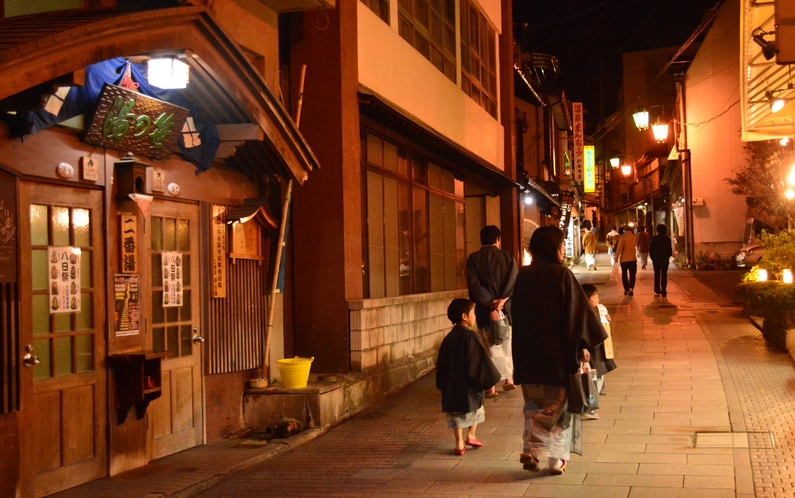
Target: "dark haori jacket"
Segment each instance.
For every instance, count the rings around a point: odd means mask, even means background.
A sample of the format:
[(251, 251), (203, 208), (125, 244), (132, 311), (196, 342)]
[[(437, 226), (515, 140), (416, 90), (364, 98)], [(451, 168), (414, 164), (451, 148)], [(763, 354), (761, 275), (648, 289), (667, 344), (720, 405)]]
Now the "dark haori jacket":
[(557, 386), (567, 386), (569, 374), (576, 372), (579, 366), (579, 353), (581, 349), (592, 349), (601, 344), (607, 337), (598, 315), (591, 305), (574, 274), (560, 263), (534, 258), (531, 264), (519, 270), (513, 296), (514, 305), (512, 340), (514, 368), (514, 382), (518, 384), (535, 384)]
[[(467, 261), (466, 272), (470, 300), (476, 303), (475, 313), (478, 327), (482, 328), (489, 325), (491, 308), (494, 300), (510, 297), (513, 292), (514, 284), (518, 270), (515, 260), (511, 254), (493, 245), (483, 247), (469, 256)], [(511, 299), (505, 303), (503, 311), (511, 323)]]
[(448, 413), (466, 413), (475, 411), (483, 405), (484, 391), (492, 387), (500, 380), (501, 376), (474, 331), (457, 324), (445, 337), (438, 352), (436, 368), (436, 387), (441, 390), (442, 404), (442, 411)]
[(602, 376), (617, 368), (615, 361), (606, 357), (603, 344), (601, 344), (589, 350), (591, 355), (590, 364), (593, 368), (597, 370), (597, 375), (601, 377)]
[(668, 266), (670, 258), (673, 255), (671, 239), (666, 235), (661, 235), (657, 234), (651, 238), (649, 253), (651, 259), (653, 263), (659, 266)]

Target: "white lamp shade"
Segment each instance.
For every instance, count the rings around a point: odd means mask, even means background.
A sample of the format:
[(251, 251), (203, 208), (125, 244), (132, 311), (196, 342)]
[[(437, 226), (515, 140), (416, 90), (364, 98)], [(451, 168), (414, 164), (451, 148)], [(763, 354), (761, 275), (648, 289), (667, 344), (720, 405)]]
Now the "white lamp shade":
[(767, 281), (768, 279), (768, 273), (766, 269), (759, 269), (758, 272), (757, 281)]
[(633, 119), (637, 129), (642, 131), (648, 129), (649, 123), (649, 115), (648, 111), (643, 110), (639, 110), (633, 114)]
[(624, 176), (628, 176), (631, 174), (632, 170), (632, 166), (626, 164), (621, 166), (621, 171)]
[(652, 130), (654, 137), (657, 142), (666, 142), (668, 137), (668, 132), (669, 128), (668, 123), (658, 121), (652, 126)]
[(615, 169), (619, 167), (620, 163), (620, 158), (618, 157), (613, 157), (609, 160), (612, 168)]
[(770, 109), (771, 113), (775, 113), (784, 108), (785, 102), (783, 99), (776, 99), (770, 102)]
[(792, 284), (793, 282), (793, 274), (791, 269), (784, 269), (783, 272), (783, 282), (786, 284)]
[(181, 61), (171, 58), (165, 58), (163, 59), (149, 59), (147, 63), (148, 67), (148, 80), (151, 85), (164, 89), (182, 89), (186, 88), (189, 78), (189, 66)]

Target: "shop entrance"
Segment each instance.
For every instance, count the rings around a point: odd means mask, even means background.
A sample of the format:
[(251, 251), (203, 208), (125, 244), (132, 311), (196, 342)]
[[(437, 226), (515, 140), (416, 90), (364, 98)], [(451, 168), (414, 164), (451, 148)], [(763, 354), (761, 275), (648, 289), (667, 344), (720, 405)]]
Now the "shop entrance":
[(21, 384), (22, 481), (28, 483), (33, 482), (35, 496), (44, 496), (101, 477), (106, 474), (105, 299), (104, 293), (105, 271), (102, 226), (102, 193), (98, 191), (21, 182), (19, 191), (20, 279)]
[(172, 356), (162, 361), (162, 395), (149, 405), (149, 438), (153, 441), (151, 459), (157, 459), (203, 443), (202, 354), (200, 327), (200, 299), (198, 242), (200, 236), (198, 226), (198, 205), (155, 200), (151, 207), (151, 226), (147, 228), (151, 266), (151, 326), (152, 348), (154, 352), (170, 351)]

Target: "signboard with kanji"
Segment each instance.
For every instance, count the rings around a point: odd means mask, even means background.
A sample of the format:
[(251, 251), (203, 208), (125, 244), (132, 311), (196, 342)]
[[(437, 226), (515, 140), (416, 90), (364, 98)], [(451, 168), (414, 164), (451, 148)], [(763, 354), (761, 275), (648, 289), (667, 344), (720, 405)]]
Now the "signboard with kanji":
[(80, 273), (81, 249), (77, 247), (63, 246), (48, 246), (49, 262), (49, 301), (51, 314), (80, 312), (81, 303), (81, 280)]
[(119, 213), (120, 231), (120, 268), (122, 273), (137, 273), (138, 269), (137, 264), (137, 219), (136, 215), (129, 213)]
[(211, 251), (211, 270), (212, 278), (213, 298), (222, 298), (226, 297), (227, 230), (227, 226), (225, 217), (226, 207), (214, 205), (212, 209)]
[(573, 145), (573, 154), (574, 162), (573, 167), (574, 181), (581, 182), (584, 180), (584, 136), (583, 113), (583, 105), (579, 102), (572, 102)]
[(139, 276), (136, 274), (116, 274), (114, 277), (114, 299), (115, 303), (114, 310), (115, 334), (117, 336), (137, 335), (140, 331), (139, 281)]
[(183, 304), (183, 281), (182, 277), (183, 269), (182, 265), (183, 261), (183, 252), (171, 251), (161, 253), (162, 274), (163, 282), (163, 307), (181, 307)]
[(588, 146), (584, 146), (584, 192), (589, 193), (595, 192), (596, 188), (595, 154), (595, 150), (594, 146), (590, 145)]
[(117, 86), (105, 83), (99, 97), (96, 111), (84, 139), (87, 143), (156, 158), (167, 158), (177, 146), (177, 141), (189, 113), (187, 109)]

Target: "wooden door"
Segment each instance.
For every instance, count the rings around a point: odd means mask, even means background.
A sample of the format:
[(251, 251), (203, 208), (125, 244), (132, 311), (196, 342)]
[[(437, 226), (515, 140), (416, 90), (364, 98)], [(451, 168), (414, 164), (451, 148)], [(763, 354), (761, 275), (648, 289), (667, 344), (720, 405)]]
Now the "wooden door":
[[(21, 182), (20, 187), (20, 243), (21, 357), (29, 356), (23, 364), (21, 379), (22, 477), (25, 495), (43, 496), (104, 476), (107, 470), (106, 453), (105, 289), (102, 194), (98, 191)], [(74, 300), (66, 313), (57, 313), (64, 303), (53, 298), (50, 272), (61, 265), (51, 263), (56, 254), (65, 254), (61, 248), (69, 248), (71, 263), (79, 262), (78, 271), (68, 277), (64, 274), (69, 301)]]
[[(151, 226), (147, 227), (151, 265), (151, 326), (152, 348), (154, 352), (169, 351), (174, 355), (162, 361), (162, 395), (149, 405), (151, 452), (151, 458), (155, 459), (202, 444), (204, 433), (203, 415), (201, 338), (199, 328), (200, 318), (199, 259), (198, 248), (199, 244), (198, 205), (154, 200), (151, 207)], [(171, 297), (167, 304), (179, 304), (175, 306), (164, 305), (164, 294), (169, 295), (169, 289), (164, 288), (163, 273), (164, 253), (178, 254), (178, 262), (171, 261), (173, 271), (178, 271), (181, 276), (181, 304)]]

